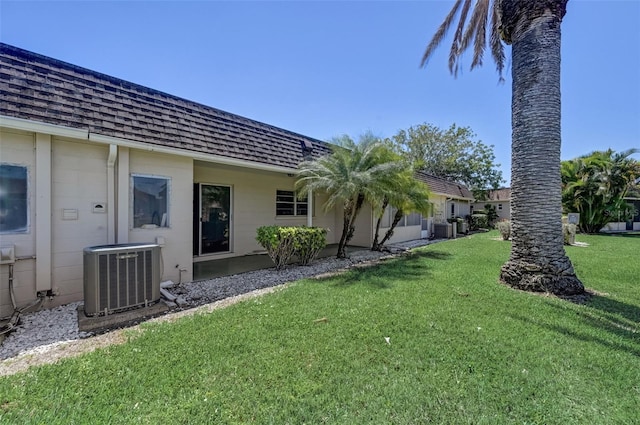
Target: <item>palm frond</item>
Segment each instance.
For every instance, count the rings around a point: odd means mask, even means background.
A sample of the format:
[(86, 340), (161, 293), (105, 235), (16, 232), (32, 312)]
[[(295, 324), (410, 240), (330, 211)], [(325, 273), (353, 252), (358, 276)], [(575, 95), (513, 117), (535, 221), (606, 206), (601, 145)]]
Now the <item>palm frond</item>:
[(458, 59), (460, 52), (459, 47), (462, 40), (465, 23), (466, 23), (467, 15), (471, 5), (471, 0), (465, 0), (465, 3), (463, 5), (460, 16), (450, 51), (449, 58), (449, 69), (451, 73), (454, 73), (454, 66), (455, 68), (455, 74), (457, 74), (457, 65)]
[(484, 54), (487, 44), (490, 48), (492, 57), (495, 60), (500, 82), (504, 81), (503, 72), (505, 61), (504, 45), (502, 44), (501, 29), (500, 0), (477, 0), (473, 6), (473, 10), (467, 22), (467, 16), (471, 7), (472, 0), (457, 0), (449, 13), (434, 35), (422, 58), (421, 67), (424, 67), (434, 51), (442, 41), (456, 16), (460, 11), (460, 16), (449, 53), (448, 66), (450, 73), (457, 77), (463, 53), (473, 44), (473, 55), (470, 70), (482, 65)]
[(476, 66), (481, 66), (486, 44), (486, 38), (487, 24), (489, 16), (489, 0), (480, 0), (474, 10), (478, 10), (478, 23), (475, 38), (473, 60), (471, 66), (472, 71)]
[(496, 69), (499, 75), (499, 82), (504, 82), (503, 73), (505, 59), (504, 46), (501, 40), (500, 32), (501, 24), (499, 9), (499, 2), (494, 0), (492, 8), (491, 33), (490, 34), (490, 47), (492, 56), (496, 65)]
[(429, 58), (445, 37), (462, 3), (462, 0), (456, 0), (455, 4), (447, 16), (434, 35), (432, 39), (424, 53), (419, 67), (424, 67), (428, 61)]

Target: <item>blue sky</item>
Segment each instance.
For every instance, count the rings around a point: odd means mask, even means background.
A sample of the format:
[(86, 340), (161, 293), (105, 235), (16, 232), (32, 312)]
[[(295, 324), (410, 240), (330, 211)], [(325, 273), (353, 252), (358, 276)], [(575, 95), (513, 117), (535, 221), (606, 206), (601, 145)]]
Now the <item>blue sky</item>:
[[(424, 48), (452, 5), (453, 0), (425, 1), (120, 1), (0, 1), (0, 41), (188, 99), (323, 140), (346, 133), (354, 138), (368, 130), (383, 138), (422, 122), (445, 128), (454, 123), (472, 128), (479, 140), (495, 146), (495, 153), (507, 182), (510, 175), (510, 114), (511, 74), (507, 69), (505, 83), (500, 85), (492, 61), (487, 55), (484, 68), (470, 72), (468, 56), (462, 74), (453, 79), (446, 66), (448, 45), (444, 43), (425, 69), (418, 68)], [(570, 0), (562, 28), (562, 159), (569, 159), (595, 150), (640, 148), (640, 0)]]

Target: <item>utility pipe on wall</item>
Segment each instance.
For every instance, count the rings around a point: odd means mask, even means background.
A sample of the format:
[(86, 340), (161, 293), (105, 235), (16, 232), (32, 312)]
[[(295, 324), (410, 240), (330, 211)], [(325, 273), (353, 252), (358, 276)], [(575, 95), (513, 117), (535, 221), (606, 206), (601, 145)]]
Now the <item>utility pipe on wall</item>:
[(35, 133), (35, 176), (34, 180), (35, 186), (35, 254), (37, 258), (35, 266), (36, 272), (35, 292), (50, 291), (52, 287), (52, 182), (52, 145), (51, 136), (47, 134)]
[(115, 164), (117, 157), (118, 149), (117, 145), (111, 144), (109, 147), (109, 153), (107, 161), (107, 221), (108, 219), (107, 228), (107, 234), (108, 244), (114, 244), (116, 240), (116, 206), (115, 187), (116, 183), (115, 176)]

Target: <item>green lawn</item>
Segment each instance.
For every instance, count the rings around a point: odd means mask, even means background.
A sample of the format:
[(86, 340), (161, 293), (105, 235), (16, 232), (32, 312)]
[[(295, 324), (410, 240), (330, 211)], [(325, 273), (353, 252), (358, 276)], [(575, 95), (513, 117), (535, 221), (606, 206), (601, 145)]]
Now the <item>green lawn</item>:
[(416, 250), (411, 256), (328, 279), (302, 281), (278, 292), (204, 315), (182, 319), (174, 323), (148, 324), (145, 332), (125, 344), (0, 379), (0, 423), (32, 424), (159, 424), (261, 423), (422, 424), (640, 424), (640, 268), (638, 239), (609, 236), (577, 236), (590, 246), (567, 249), (584, 284), (600, 294), (583, 306), (550, 297), (514, 291), (497, 283), (499, 268), (508, 256), (509, 242), (494, 240), (496, 232), (436, 244)]

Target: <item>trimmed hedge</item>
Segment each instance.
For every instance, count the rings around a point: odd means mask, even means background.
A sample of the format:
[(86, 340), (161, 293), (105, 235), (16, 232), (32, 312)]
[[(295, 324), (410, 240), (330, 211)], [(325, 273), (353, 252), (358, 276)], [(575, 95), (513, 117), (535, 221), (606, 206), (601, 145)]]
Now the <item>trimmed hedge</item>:
[(326, 245), (326, 236), (327, 230), (323, 228), (311, 227), (262, 226), (257, 229), (257, 242), (265, 249), (275, 265), (277, 270), (282, 270), (295, 254), (301, 265), (308, 265)]
[(486, 229), (489, 227), (488, 218), (486, 214), (476, 213), (472, 215), (471, 214), (471, 219), (470, 226), (471, 230)]

